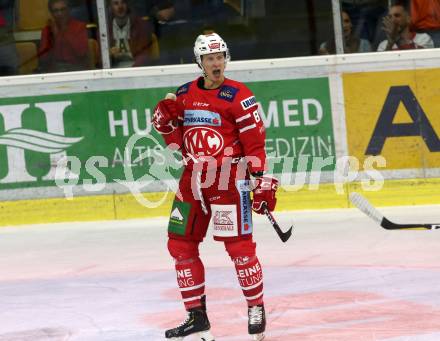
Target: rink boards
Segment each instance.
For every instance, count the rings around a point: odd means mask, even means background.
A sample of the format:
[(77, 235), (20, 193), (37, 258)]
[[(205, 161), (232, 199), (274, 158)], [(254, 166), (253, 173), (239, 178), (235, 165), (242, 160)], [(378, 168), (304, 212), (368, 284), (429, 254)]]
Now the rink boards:
[[(351, 56), (333, 56), (232, 62), (228, 66), (228, 77), (244, 81), (256, 95), (267, 131), (266, 147), (269, 155), (292, 163), (274, 166), (273, 172), (281, 175), (284, 188), (279, 195), (278, 210), (318, 208), (349, 207), (348, 192), (361, 189), (378, 205), (436, 204), (440, 202), (438, 187), (440, 180), (440, 117), (437, 112), (440, 105), (440, 86), (436, 80), (440, 79), (440, 50), (398, 53), (362, 54)], [(155, 153), (154, 144), (161, 139), (153, 132), (149, 123), (154, 105), (165, 93), (197, 77), (196, 65), (175, 66), (1, 78), (0, 121), (0, 226), (54, 221), (120, 219), (168, 215), (172, 196), (161, 193), (173, 188), (172, 184), (179, 175), (177, 167), (164, 174), (166, 182), (159, 183), (149, 176)], [(387, 164), (372, 163), (386, 181), (381, 191), (369, 191), (358, 181), (371, 179), (365, 168), (368, 157), (382, 155)], [(131, 193), (131, 187), (140, 177), (147, 202), (164, 202), (160, 205), (142, 206)], [(343, 157), (351, 155), (350, 169), (358, 172), (349, 177)], [(134, 162), (143, 152), (144, 158)], [(137, 133), (140, 139), (131, 139)], [(63, 163), (66, 157), (73, 159)]]
[[(0, 216), (0, 226), (35, 224), (69, 221), (90, 221), (157, 217), (169, 215), (174, 194), (163, 192), (156, 193), (144, 193), (143, 196), (151, 201), (164, 201), (160, 206), (153, 208), (146, 208), (137, 202), (131, 193), (121, 194), (109, 194), (97, 196), (78, 196), (69, 201), (63, 198), (34, 199), (2, 202), (0, 206), (2, 214)], [(321, 184), (318, 190), (311, 190), (307, 187), (296, 191), (290, 191), (281, 187), (277, 193), (277, 211), (337, 208), (349, 208), (353, 206), (348, 199), (348, 193), (352, 191), (363, 193), (375, 206), (416, 205), (428, 205), (440, 202), (440, 179), (409, 179), (407, 180), (388, 180), (381, 191), (373, 192), (363, 192), (360, 183), (353, 183), (344, 185), (344, 194), (336, 194), (334, 184)]]

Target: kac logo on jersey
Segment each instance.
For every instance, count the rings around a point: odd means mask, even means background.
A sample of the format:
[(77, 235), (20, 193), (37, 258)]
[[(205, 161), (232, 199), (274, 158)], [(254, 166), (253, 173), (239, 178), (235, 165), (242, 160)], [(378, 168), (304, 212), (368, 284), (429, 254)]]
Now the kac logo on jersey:
[(220, 114), (209, 111), (203, 110), (185, 110), (184, 115), (184, 126), (209, 125), (207, 126), (221, 126), (221, 119)]
[(240, 102), (242, 106), (243, 109), (245, 110), (256, 104), (257, 104), (256, 98), (253, 96), (252, 96), (245, 99)]
[(223, 149), (224, 145), (224, 140), (221, 134), (213, 129), (206, 127), (194, 127), (185, 132), (183, 138), (184, 144), (187, 151), (193, 155), (198, 156), (215, 156)]

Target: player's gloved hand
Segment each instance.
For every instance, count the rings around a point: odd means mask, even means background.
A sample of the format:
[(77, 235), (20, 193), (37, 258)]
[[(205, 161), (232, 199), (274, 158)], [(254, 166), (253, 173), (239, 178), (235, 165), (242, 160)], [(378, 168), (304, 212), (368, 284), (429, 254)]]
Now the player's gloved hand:
[(268, 175), (264, 175), (257, 178), (256, 181), (256, 186), (253, 190), (253, 199), (252, 208), (256, 213), (260, 214), (264, 214), (263, 205), (265, 203), (269, 211), (273, 211), (275, 208), (277, 199), (276, 198), (276, 192), (278, 188), (278, 179), (272, 176)]
[(168, 134), (172, 132), (176, 128), (179, 110), (177, 105), (176, 98), (174, 94), (167, 94), (166, 98), (158, 102), (153, 114), (152, 123), (155, 129), (160, 133), (164, 134)]

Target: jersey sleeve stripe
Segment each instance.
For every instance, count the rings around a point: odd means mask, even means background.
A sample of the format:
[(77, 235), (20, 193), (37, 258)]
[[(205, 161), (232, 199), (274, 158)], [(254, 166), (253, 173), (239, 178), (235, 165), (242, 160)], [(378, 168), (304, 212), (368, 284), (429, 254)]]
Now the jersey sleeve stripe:
[(247, 114), (242, 116), (236, 119), (236, 123), (238, 123), (246, 119), (251, 117), (251, 114), (249, 113)]
[(248, 130), (252, 129), (256, 127), (256, 124), (255, 123), (253, 124), (240, 129), (239, 132), (240, 133), (242, 133)]

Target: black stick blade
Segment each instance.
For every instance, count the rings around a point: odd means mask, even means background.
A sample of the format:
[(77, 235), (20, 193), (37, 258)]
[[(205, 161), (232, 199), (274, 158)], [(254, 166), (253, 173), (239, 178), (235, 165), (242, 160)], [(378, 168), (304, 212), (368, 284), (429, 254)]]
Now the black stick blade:
[(271, 224), (275, 230), (282, 242), (287, 242), (291, 236), (292, 235), (293, 225), (285, 232), (282, 231), (282, 230), (271, 213), (268, 209), (266, 205), (264, 205), (264, 212), (268, 219)]
[(283, 232), (279, 233), (279, 236), (282, 241), (283, 243), (284, 241), (284, 243), (288, 241), (292, 234), (293, 226), (293, 225), (285, 232)]
[(351, 202), (361, 211), (379, 224), (382, 228), (389, 230), (404, 230), (433, 229), (440, 229), (440, 224), (401, 224), (395, 223), (384, 217), (382, 213), (377, 210), (367, 199), (360, 194), (355, 192), (351, 192), (349, 197)]
[(414, 230), (427, 229), (429, 230), (440, 229), (440, 224), (401, 224), (395, 223), (389, 220), (385, 217), (384, 217), (381, 224), (382, 227), (388, 230)]

